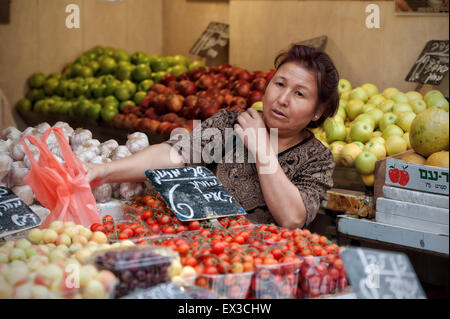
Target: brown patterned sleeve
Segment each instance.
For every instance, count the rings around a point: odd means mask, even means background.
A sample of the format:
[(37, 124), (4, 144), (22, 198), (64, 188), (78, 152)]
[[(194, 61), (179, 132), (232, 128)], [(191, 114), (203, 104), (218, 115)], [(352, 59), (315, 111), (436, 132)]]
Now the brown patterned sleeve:
[(292, 181), (294, 185), (298, 187), (305, 206), (307, 215), (305, 225), (306, 228), (315, 218), (320, 207), (321, 201), (327, 198), (327, 192), (333, 185), (333, 181), (332, 177), (335, 165), (331, 152), (319, 141), (314, 138), (311, 144), (312, 147), (305, 148), (306, 156), (308, 160), (298, 167)]
[[(222, 150), (225, 145), (225, 129), (228, 128), (232, 129), (235, 122), (239, 114), (238, 112), (231, 112), (227, 110), (221, 110), (221, 111), (204, 121), (186, 136), (179, 136), (171, 137), (168, 141), (164, 142), (176, 148), (183, 157), (186, 164), (191, 165), (206, 165), (216, 161), (220, 160), (219, 156), (222, 155)], [(221, 143), (220, 154), (215, 152), (214, 147), (218, 142)], [(213, 131), (207, 129), (218, 129)], [(218, 134), (209, 134), (215, 132)]]

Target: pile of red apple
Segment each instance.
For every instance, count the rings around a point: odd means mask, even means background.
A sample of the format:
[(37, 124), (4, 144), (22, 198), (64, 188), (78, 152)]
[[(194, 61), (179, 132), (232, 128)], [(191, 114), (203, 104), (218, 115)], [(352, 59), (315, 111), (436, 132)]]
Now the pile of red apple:
[(189, 73), (182, 74), (177, 77), (172, 74), (166, 74), (159, 83), (153, 85), (148, 91), (147, 95), (138, 106), (126, 105), (122, 113), (115, 116), (114, 123), (115, 127), (131, 130), (137, 130), (147, 133), (169, 134), (173, 129), (181, 127), (192, 132), (194, 120), (204, 120), (212, 116), (222, 109), (227, 109), (233, 111), (243, 111), (262, 99), (266, 84), (274, 74), (275, 70), (271, 70), (266, 73), (262, 71), (250, 72), (244, 69), (226, 64), (208, 68), (196, 67)]

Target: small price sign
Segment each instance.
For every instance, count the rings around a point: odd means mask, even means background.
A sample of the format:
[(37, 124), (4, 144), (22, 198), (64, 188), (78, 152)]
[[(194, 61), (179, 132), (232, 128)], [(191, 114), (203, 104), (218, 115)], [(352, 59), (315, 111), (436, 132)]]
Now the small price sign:
[(189, 166), (181, 168), (147, 170), (145, 173), (147, 178), (151, 183), (153, 187), (161, 196), (170, 208), (181, 221), (209, 219), (228, 216), (245, 215), (246, 213), (239, 203), (234, 199), (211, 171), (203, 166)]
[(439, 41), (441, 40), (432, 40), (427, 42), (422, 52), (407, 75), (405, 80), (409, 82), (416, 82), (422, 84), (439, 85), (444, 77), (449, 72), (449, 41), (447, 40)]
[(31, 228), (41, 225), (41, 219), (18, 197), (8, 188), (0, 186), (0, 238)]
[(356, 294), (359, 299), (425, 299), (426, 297), (415, 272), (407, 256), (403, 253), (392, 252), (363, 248), (359, 248), (347, 247), (340, 253), (350, 282)]

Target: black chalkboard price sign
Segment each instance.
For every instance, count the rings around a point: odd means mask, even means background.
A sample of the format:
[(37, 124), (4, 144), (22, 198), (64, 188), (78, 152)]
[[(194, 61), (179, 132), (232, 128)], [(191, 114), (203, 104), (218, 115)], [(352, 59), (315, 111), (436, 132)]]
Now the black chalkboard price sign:
[(147, 170), (145, 174), (155, 190), (159, 193), (166, 203), (181, 221), (208, 219), (229, 216), (242, 215), (247, 214), (240, 205), (228, 192), (216, 177), (210, 170), (203, 166), (189, 166), (181, 168)]
[(405, 80), (409, 82), (414, 82), (422, 84), (439, 85), (449, 70), (449, 40), (430, 40), (426, 45), (416, 62), (409, 72)]
[(189, 52), (191, 54), (196, 55), (207, 58), (214, 58), (228, 45), (229, 39), (229, 25), (227, 24), (216, 22), (210, 22), (206, 29), (199, 38)]
[(8, 188), (0, 186), (0, 238), (6, 236), (31, 228), (41, 225), (41, 219), (18, 197)]
[(426, 297), (415, 272), (407, 256), (402, 253), (392, 252), (363, 248), (359, 248), (347, 247), (340, 253), (350, 282), (356, 294), (359, 299), (425, 299)]

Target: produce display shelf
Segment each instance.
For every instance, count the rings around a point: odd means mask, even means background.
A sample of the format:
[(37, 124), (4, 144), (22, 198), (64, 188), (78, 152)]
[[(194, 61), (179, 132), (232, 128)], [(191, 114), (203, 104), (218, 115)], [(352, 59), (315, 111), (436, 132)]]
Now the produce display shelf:
[(338, 215), (338, 231), (339, 233), (360, 238), (364, 238), (381, 242), (393, 244), (412, 248), (426, 252), (432, 252), (448, 256), (449, 252), (449, 236), (447, 235), (433, 233), (380, 223), (373, 220), (361, 219), (356, 218), (345, 215)]

